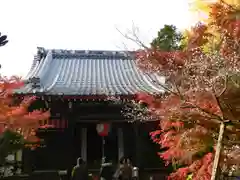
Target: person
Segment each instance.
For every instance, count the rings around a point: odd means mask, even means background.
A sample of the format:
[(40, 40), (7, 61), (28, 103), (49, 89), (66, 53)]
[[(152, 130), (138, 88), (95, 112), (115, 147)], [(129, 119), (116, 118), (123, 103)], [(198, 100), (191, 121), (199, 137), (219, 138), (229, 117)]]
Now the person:
[(129, 158), (128, 157), (125, 161), (124, 159), (122, 166), (120, 179), (125, 180), (130, 180), (132, 177), (132, 166), (131, 162)]
[(70, 180), (72, 178), (72, 174), (73, 168), (76, 166), (71, 164), (72, 165), (68, 166), (67, 171), (67, 179)]
[(86, 165), (86, 164), (82, 158), (78, 158), (77, 161), (77, 165), (73, 167), (75, 168), (72, 169), (71, 179), (74, 180), (87, 180), (88, 178), (88, 171)]
[(130, 180), (132, 177), (132, 165), (130, 159), (126, 157), (122, 157), (119, 162), (119, 166), (116, 171), (114, 175), (114, 179), (125, 180)]
[(105, 180), (112, 180), (113, 178), (114, 171), (113, 168), (112, 163), (109, 159), (103, 158), (100, 172), (100, 179)]

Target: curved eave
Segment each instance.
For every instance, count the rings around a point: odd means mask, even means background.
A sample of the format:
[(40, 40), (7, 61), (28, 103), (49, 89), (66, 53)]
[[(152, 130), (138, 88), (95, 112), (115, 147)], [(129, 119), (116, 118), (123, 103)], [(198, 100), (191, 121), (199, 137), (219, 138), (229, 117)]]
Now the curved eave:
[[(26, 96), (36, 96), (38, 98), (45, 100), (59, 99), (72, 100), (94, 100), (92, 101), (99, 100), (104, 100), (104, 101), (108, 99), (110, 100), (109, 97), (109, 95), (66, 95), (64, 94), (60, 95), (52, 94), (48, 94), (42, 93), (44, 94), (36, 93), (26, 93), (28, 94), (22, 93), (15, 93), (15, 96), (20, 98), (24, 98)], [(111, 96), (112, 99), (113, 97), (117, 99), (126, 100), (133, 100), (137, 98), (137, 94), (133, 94), (135, 95), (119, 95)]]

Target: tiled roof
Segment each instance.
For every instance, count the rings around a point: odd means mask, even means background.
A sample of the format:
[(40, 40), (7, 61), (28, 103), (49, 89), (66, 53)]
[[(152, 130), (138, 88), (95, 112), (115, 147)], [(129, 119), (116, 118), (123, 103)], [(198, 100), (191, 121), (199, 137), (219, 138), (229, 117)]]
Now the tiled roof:
[(23, 88), (18, 90), (17, 93), (32, 93), (41, 92), (45, 94), (54, 95), (60, 94), (69, 95), (99, 95), (103, 94), (114, 95), (132, 95), (142, 91), (153, 93), (157, 93), (163, 91), (159, 83), (163, 83), (163, 78), (154, 74), (148, 75), (144, 73), (139, 69), (138, 69), (131, 52), (109, 51), (79, 51), (57, 50), (48, 50), (41, 48), (39, 48), (37, 56), (35, 56), (32, 67), (26, 78), (29, 83), (24, 86)]

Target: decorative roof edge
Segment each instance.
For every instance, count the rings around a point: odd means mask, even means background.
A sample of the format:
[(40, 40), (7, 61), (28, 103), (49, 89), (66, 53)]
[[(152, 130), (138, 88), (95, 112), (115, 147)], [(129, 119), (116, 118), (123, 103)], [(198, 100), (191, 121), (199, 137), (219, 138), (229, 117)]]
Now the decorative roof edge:
[(84, 58), (98, 58), (123, 59), (134, 59), (135, 57), (135, 51), (120, 51), (102, 50), (73, 50), (55, 49), (46, 49), (42, 47), (38, 47), (37, 50), (38, 48), (37, 54), (41, 56), (41, 57), (45, 57), (50, 50), (53, 56), (53, 57), (60, 58)]

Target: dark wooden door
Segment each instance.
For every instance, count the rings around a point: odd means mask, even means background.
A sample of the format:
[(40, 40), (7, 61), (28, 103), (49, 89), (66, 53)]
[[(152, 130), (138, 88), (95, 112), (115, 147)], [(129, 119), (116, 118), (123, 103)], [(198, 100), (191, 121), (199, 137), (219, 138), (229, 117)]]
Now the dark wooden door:
[(109, 133), (108, 136), (104, 137), (105, 142), (104, 147), (105, 155), (107, 159), (108, 160), (112, 161), (115, 165), (118, 161), (118, 134), (117, 127), (113, 125), (112, 125)]
[(96, 169), (100, 168), (101, 161), (102, 157), (102, 140), (100, 136), (98, 134), (96, 130), (96, 124), (92, 123), (87, 125), (87, 159), (88, 167), (91, 169)]

